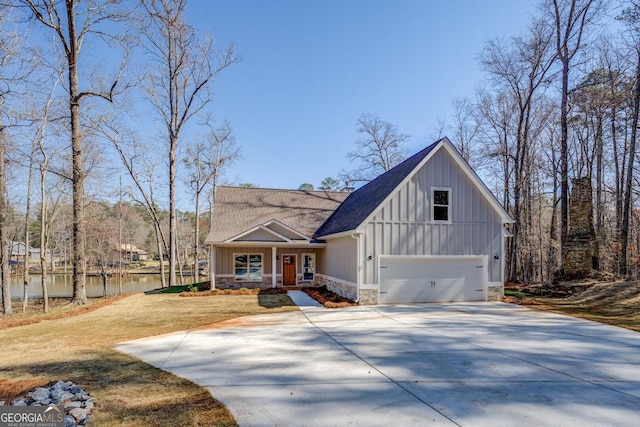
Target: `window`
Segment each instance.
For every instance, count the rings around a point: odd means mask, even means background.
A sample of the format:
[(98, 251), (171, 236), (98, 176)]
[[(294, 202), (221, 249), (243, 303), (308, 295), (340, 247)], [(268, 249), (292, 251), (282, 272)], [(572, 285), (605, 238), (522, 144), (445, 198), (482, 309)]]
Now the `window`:
[(313, 280), (315, 271), (315, 254), (303, 254), (303, 280), (307, 281), (308, 280)]
[(433, 188), (432, 191), (433, 210), (432, 215), (432, 220), (435, 221), (450, 222), (450, 194), (451, 190), (446, 188)]
[(262, 281), (262, 254), (234, 254), (235, 281)]

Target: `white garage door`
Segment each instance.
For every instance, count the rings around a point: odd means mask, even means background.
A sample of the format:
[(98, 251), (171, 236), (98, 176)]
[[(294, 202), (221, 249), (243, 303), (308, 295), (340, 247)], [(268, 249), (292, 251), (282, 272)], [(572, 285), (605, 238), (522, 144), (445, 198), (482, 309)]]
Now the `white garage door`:
[(380, 291), (378, 303), (429, 302), (482, 301), (486, 299), (484, 282), (485, 270), (483, 257), (458, 258), (444, 257), (415, 258), (381, 257), (379, 267)]

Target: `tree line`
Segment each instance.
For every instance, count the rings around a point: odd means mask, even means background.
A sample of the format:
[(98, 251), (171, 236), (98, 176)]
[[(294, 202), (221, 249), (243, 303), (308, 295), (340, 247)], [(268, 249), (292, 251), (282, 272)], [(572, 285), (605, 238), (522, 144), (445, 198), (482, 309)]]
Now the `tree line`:
[(640, 103), (640, 3), (636, 0), (613, 2), (594, 0), (542, 0), (528, 27), (520, 35), (488, 41), (478, 59), (486, 75), (486, 81), (480, 83), (475, 97), (455, 100), (450, 124), (442, 127), (441, 132), (451, 132), (452, 140), (463, 155), (490, 184), (494, 192), (515, 221), (508, 241), (507, 279), (513, 281), (536, 282), (551, 281), (561, 273), (567, 246), (571, 178), (588, 177), (593, 187), (595, 236), (598, 248), (600, 270), (635, 279), (640, 273), (640, 216), (636, 206), (638, 193), (636, 144)]
[[(241, 59), (232, 45), (219, 46), (196, 31), (185, 19), (186, 0), (141, 0), (134, 2), (111, 0), (1, 0), (0, 5), (0, 176), (0, 271), (4, 313), (12, 311), (8, 272), (11, 206), (23, 205), (23, 239), (28, 246), (32, 206), (38, 205), (41, 234), (35, 239), (41, 246), (42, 264), (52, 234), (68, 217), (63, 211), (70, 209), (70, 220), (65, 229), (69, 236), (73, 281), (73, 303), (86, 304), (85, 278), (92, 238), (108, 223), (104, 221), (91, 228), (88, 213), (104, 196), (103, 188), (113, 188), (114, 169), (106, 159), (105, 153), (114, 151), (133, 183), (120, 191), (142, 208), (153, 226), (154, 239), (161, 261), (167, 253), (169, 261), (168, 285), (175, 285), (179, 265), (177, 180), (182, 179), (194, 195), (197, 214), (203, 198), (212, 204), (221, 169), (240, 155), (228, 122), (216, 123), (204, 110), (213, 100), (212, 84), (216, 75)], [(184, 137), (186, 126), (192, 123), (200, 125), (202, 133), (188, 139)], [(8, 185), (26, 189), (23, 195), (7, 200)], [(147, 119), (158, 132), (149, 138), (139, 128)], [(189, 176), (178, 176), (177, 167), (184, 154)], [(167, 226), (160, 206), (166, 198), (169, 204)], [(33, 189), (40, 189), (39, 198), (34, 198)], [(166, 183), (157, 181), (166, 174)], [(44, 274), (41, 285), (46, 293)], [(25, 269), (25, 288), (29, 272)]]
[[(521, 34), (487, 41), (478, 59), (486, 78), (478, 84), (475, 96), (453, 100), (451, 117), (442, 120), (434, 133), (436, 139), (448, 135), (459, 151), (484, 180), (514, 220), (506, 246), (506, 280), (518, 282), (549, 282), (562, 278), (569, 230), (570, 179), (585, 177), (591, 181), (593, 190), (593, 216), (598, 270), (636, 280), (640, 275), (640, 211), (636, 208), (640, 185), (637, 176), (637, 135), (640, 112), (640, 2), (636, 0), (612, 2), (597, 0), (541, 0), (527, 27)], [(407, 155), (404, 143), (409, 139), (397, 127), (374, 114), (364, 114), (356, 121), (356, 131), (361, 135), (348, 157), (355, 162), (355, 170), (340, 173), (340, 181), (366, 181), (400, 163)]]
[[(0, 0), (0, 278), (5, 314), (11, 311), (8, 278), (9, 241), (18, 233), (27, 244), (40, 244), (43, 256), (57, 233), (66, 234), (72, 261), (74, 303), (86, 303), (84, 283), (92, 236), (96, 232), (87, 214), (104, 200), (103, 188), (115, 188), (113, 177), (125, 170), (130, 183), (109, 198), (124, 194), (151, 226), (154, 252), (169, 259), (168, 285), (176, 285), (181, 233), (176, 186), (181, 180), (190, 190), (198, 219), (211, 214), (200, 214), (201, 203), (212, 207), (222, 170), (240, 155), (229, 122), (216, 122), (205, 110), (214, 99), (212, 86), (216, 76), (241, 59), (232, 45), (218, 46), (195, 30), (185, 19), (186, 0), (139, 0), (131, 3), (117, 0)], [(448, 134), (465, 159), (477, 170), (515, 220), (507, 244), (506, 279), (517, 281), (550, 281), (562, 268), (569, 227), (570, 178), (589, 176), (594, 188), (594, 220), (601, 270), (636, 279), (640, 273), (640, 216), (636, 207), (638, 192), (636, 145), (640, 105), (640, 2), (636, 0), (540, 0), (535, 14), (521, 34), (488, 41), (478, 60), (486, 75), (474, 97), (454, 100), (452, 116), (437, 129), (438, 137)], [(355, 124), (361, 137), (349, 157), (359, 166), (321, 184), (323, 188), (338, 190), (369, 179), (397, 164), (407, 154), (402, 145), (409, 137), (375, 115), (365, 114)], [(194, 230), (192, 247), (198, 260), (200, 230)], [(106, 161), (105, 152), (114, 153), (121, 163), (117, 167)], [(29, 233), (35, 216), (39, 221), (38, 234)], [(190, 128), (201, 128), (200, 134), (184, 137)], [(147, 123), (156, 131), (150, 138), (144, 128)], [(180, 162), (189, 173), (178, 174)], [(27, 191), (10, 191), (17, 186)]]

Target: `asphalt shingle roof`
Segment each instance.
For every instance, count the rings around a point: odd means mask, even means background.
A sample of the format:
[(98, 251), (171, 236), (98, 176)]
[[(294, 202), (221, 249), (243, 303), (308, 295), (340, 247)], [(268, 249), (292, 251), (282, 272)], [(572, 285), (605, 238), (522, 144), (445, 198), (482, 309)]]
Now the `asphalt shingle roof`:
[(206, 240), (208, 242), (223, 242), (271, 220), (277, 220), (306, 236), (311, 237), (320, 225), (328, 218), (350, 193), (342, 192), (309, 191), (235, 187), (221, 186), (217, 188), (212, 228)]
[(388, 171), (384, 173), (352, 193), (349, 196), (315, 233), (313, 238), (318, 238), (347, 231), (354, 230), (367, 219), (372, 212), (379, 206), (442, 140), (439, 140), (424, 149)]

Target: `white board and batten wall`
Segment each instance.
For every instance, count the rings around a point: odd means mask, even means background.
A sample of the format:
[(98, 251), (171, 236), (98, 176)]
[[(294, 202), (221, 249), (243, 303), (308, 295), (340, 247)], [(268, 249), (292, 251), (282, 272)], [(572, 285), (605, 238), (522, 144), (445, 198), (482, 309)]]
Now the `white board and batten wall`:
[[(347, 245), (360, 245), (359, 256), (354, 260), (336, 257), (334, 267), (340, 266), (340, 273), (351, 271), (350, 278), (360, 283), (359, 289), (378, 290), (378, 302), (476, 301), (488, 299), (488, 287), (503, 287), (503, 266), (504, 234), (503, 217), (490, 202), (478, 184), (445, 149), (440, 149), (394, 193), (360, 228), (362, 232), (356, 236), (327, 241), (327, 253), (332, 253), (337, 247)], [(447, 221), (436, 221), (433, 217), (433, 188), (446, 188), (449, 192), (449, 217)], [(347, 261), (356, 263), (346, 267)]]

